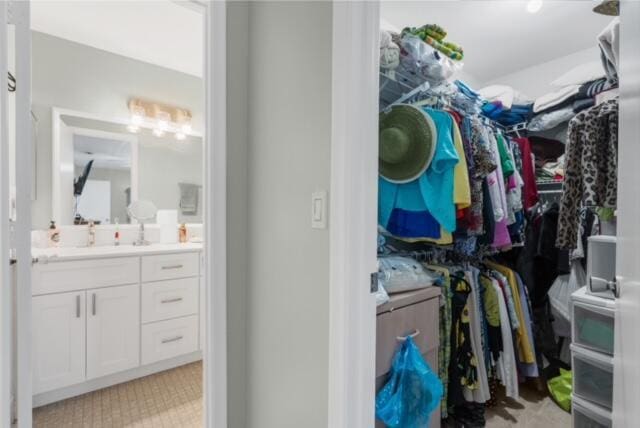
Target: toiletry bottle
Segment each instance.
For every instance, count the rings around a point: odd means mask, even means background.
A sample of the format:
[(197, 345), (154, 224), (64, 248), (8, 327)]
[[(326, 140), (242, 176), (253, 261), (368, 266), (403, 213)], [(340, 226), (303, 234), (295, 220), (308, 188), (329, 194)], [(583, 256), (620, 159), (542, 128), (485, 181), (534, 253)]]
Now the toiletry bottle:
[(119, 246), (120, 244), (120, 240), (119, 221), (117, 217), (115, 220), (115, 227), (114, 240), (114, 244), (115, 246)]
[(95, 222), (91, 219), (88, 223), (88, 241), (87, 246), (90, 247), (94, 246), (96, 242), (96, 233)]
[(187, 229), (185, 224), (183, 223), (182, 223), (179, 228), (179, 242), (182, 243), (186, 243), (187, 241)]
[(52, 220), (49, 227), (48, 234), (48, 246), (51, 247), (57, 247), (59, 246), (60, 236), (60, 232), (55, 223), (56, 222)]

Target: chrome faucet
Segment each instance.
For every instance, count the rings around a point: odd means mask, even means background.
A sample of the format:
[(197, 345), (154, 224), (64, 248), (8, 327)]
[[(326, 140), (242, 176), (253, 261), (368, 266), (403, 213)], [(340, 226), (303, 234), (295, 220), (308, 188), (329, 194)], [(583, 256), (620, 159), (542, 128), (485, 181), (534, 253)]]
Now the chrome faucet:
[(89, 221), (88, 226), (88, 239), (87, 246), (90, 247), (94, 246), (96, 242), (96, 230), (94, 221)]
[(134, 246), (143, 246), (150, 245), (149, 241), (145, 240), (145, 232), (144, 223), (140, 220), (139, 227), (138, 237), (133, 243)]

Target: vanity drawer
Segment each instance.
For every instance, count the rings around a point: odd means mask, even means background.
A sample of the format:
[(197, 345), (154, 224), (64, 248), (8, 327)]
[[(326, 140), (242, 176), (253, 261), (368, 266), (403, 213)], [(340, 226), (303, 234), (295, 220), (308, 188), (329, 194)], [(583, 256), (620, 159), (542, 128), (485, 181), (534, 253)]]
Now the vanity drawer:
[(437, 297), (377, 315), (376, 376), (383, 375), (389, 371), (394, 357), (400, 345), (400, 341), (396, 338), (418, 333), (414, 338), (415, 344), (423, 355), (439, 346), (439, 298)]
[(198, 313), (199, 278), (195, 277), (142, 284), (142, 322), (147, 323), (181, 317)]
[(142, 281), (145, 282), (199, 276), (199, 253), (195, 252), (189, 252), (187, 253), (177, 253), (148, 256), (142, 256)]
[(121, 258), (108, 258), (87, 260), (41, 263), (34, 264), (32, 271), (32, 295), (38, 295), (112, 286), (135, 284), (139, 282), (140, 262), (138, 257), (123, 257)]
[(197, 351), (198, 347), (198, 315), (191, 316), (148, 324), (142, 326), (141, 360), (143, 365), (152, 363), (185, 354)]

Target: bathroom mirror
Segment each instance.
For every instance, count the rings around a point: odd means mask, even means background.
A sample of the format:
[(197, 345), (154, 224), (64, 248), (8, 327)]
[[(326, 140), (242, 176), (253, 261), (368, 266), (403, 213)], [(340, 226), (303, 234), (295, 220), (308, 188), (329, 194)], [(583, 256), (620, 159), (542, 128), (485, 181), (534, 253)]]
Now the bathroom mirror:
[(86, 113), (53, 108), (53, 148), (52, 206), (53, 220), (62, 225), (86, 223), (93, 220), (96, 224), (131, 223), (133, 219), (126, 208), (137, 201), (149, 201), (158, 209), (169, 209), (178, 211), (178, 222), (197, 223), (202, 221), (202, 202), (201, 194), (203, 149), (201, 136), (187, 135), (182, 141), (169, 134), (158, 136), (150, 129), (140, 128), (134, 133), (130, 131), (128, 119), (107, 119)]
[(157, 213), (157, 208), (151, 201), (145, 200), (140, 200), (132, 202), (127, 208), (128, 215), (141, 223), (152, 220), (154, 219)]

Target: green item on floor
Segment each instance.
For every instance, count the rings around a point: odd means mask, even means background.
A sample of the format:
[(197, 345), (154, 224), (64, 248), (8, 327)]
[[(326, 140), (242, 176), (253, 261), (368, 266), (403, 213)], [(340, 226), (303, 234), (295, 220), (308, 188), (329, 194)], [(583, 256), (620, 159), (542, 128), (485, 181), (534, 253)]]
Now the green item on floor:
[(571, 406), (572, 382), (572, 371), (560, 368), (560, 375), (549, 380), (547, 384), (550, 393), (555, 402), (565, 411), (570, 412)]

